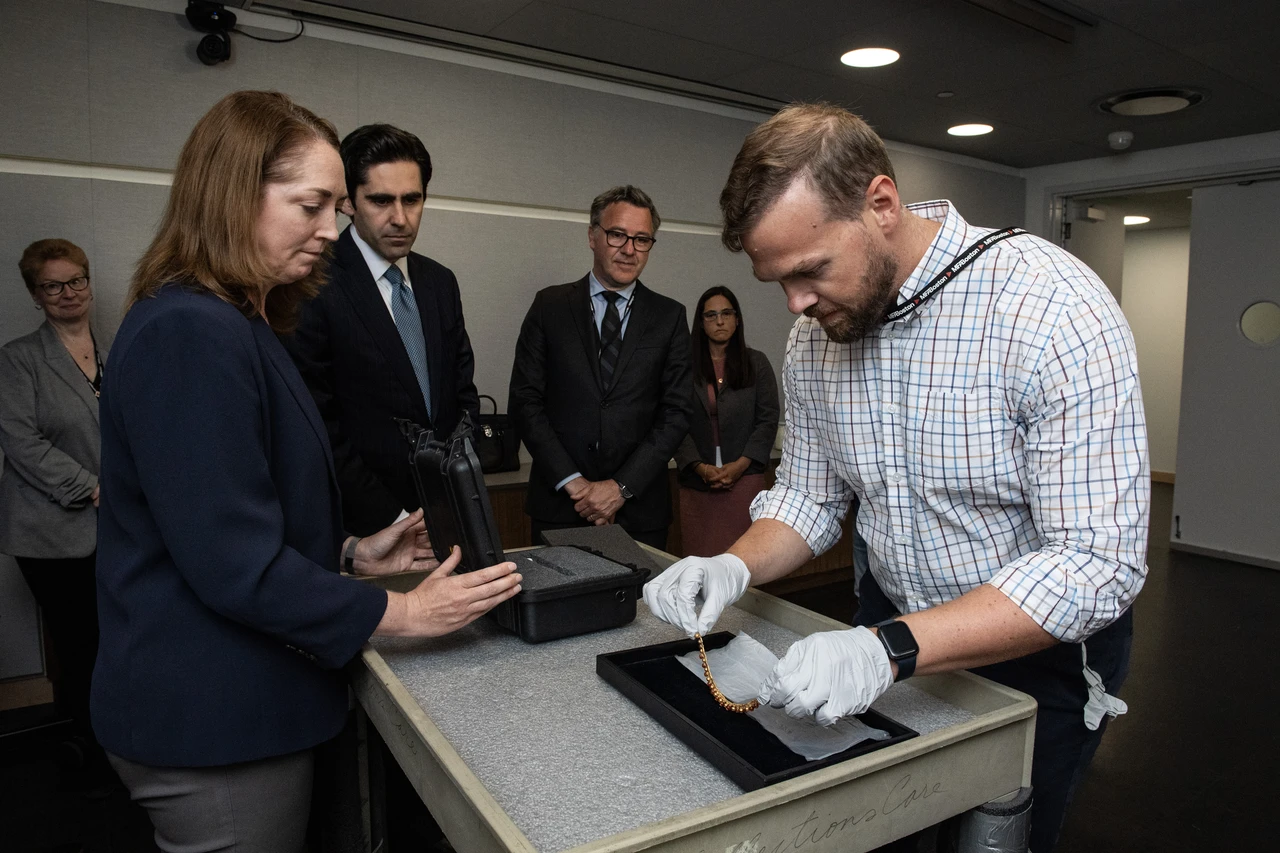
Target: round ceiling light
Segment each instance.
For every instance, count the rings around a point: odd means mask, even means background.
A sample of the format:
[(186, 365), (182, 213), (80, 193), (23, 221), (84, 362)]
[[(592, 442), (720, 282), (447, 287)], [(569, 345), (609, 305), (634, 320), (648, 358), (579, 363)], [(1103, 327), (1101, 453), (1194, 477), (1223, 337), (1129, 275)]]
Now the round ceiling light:
[(1190, 89), (1173, 88), (1132, 91), (1113, 95), (1100, 101), (1097, 105), (1101, 111), (1124, 116), (1153, 116), (1175, 112), (1203, 102), (1207, 96), (1202, 92)]
[(976, 124), (963, 124), (950, 127), (947, 131), (949, 135), (958, 136), (980, 136), (992, 132), (994, 128), (991, 125), (975, 123)]
[(897, 61), (900, 57), (899, 52), (886, 48), (862, 48), (849, 51), (841, 56), (841, 62), (846, 65), (854, 67), (878, 67), (888, 65)]
[(1127, 215), (1123, 217), (1123, 223), (1125, 226), (1140, 225), (1150, 222), (1150, 218), (1146, 216), (1136, 215)]

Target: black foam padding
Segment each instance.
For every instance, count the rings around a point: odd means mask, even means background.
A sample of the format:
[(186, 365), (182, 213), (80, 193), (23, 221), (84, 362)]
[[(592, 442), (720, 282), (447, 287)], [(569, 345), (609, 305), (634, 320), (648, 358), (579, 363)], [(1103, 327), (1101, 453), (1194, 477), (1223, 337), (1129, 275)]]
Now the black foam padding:
[(517, 564), (517, 572), (522, 575), (522, 588), (527, 591), (546, 590), (587, 580), (633, 576), (633, 571), (628, 567), (575, 547), (547, 547), (507, 554), (507, 558)]
[(650, 570), (650, 577), (654, 577), (663, 570), (650, 555), (617, 524), (549, 530), (544, 530), (540, 537), (547, 546), (569, 546), (586, 550), (621, 564)]

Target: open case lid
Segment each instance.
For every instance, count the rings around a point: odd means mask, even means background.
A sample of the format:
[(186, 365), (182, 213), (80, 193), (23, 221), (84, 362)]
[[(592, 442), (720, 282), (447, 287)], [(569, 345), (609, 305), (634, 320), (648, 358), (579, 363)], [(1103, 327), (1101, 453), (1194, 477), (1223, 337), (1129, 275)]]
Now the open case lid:
[(502, 547), (480, 464), (471, 442), (472, 427), (468, 418), (464, 418), (451, 436), (441, 440), (432, 432), (406, 421), (400, 421), (401, 429), (411, 446), (410, 461), (417, 493), (423, 508), (434, 554), (438, 560), (446, 560), (455, 544), (461, 548), (462, 558), (458, 571), (471, 571), (505, 562)]

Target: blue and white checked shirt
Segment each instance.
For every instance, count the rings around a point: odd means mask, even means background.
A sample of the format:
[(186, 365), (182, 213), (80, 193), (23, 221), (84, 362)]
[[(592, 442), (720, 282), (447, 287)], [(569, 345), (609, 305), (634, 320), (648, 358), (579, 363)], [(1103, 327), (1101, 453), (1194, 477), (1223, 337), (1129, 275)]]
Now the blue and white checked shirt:
[[(915, 312), (847, 345), (830, 341), (816, 320), (801, 316), (790, 333), (784, 367), (787, 433), (775, 486), (752, 503), (752, 518), (773, 518), (792, 526), (818, 555), (836, 544), (852, 494), (862, 499), (857, 528), (870, 545), (870, 569), (888, 597), (903, 614), (939, 605), (986, 582), (998, 588), (1056, 639), (1077, 643), (1112, 622), (1128, 608), (1145, 581), (1150, 486), (1147, 438), (1132, 335), (1113, 297), (1095, 273), (1062, 249), (1027, 234), (996, 244)], [(946, 200), (908, 206), (916, 214), (941, 224), (941, 229), (898, 296), (904, 302), (990, 229), (970, 227)]]

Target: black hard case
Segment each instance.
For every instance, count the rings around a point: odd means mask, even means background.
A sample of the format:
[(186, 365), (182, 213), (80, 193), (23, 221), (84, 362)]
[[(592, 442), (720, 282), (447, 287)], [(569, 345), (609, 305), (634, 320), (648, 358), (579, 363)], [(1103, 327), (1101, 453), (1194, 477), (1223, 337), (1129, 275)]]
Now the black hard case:
[[(436, 558), (444, 561), (455, 544), (462, 549), (461, 571), (473, 571), (505, 561), (481, 466), (471, 443), (472, 425), (465, 419), (447, 440), (437, 440), (431, 432), (404, 421), (400, 425), (411, 446), (410, 463)], [(635, 620), (636, 602), (649, 572), (647, 568), (626, 564), (628, 570), (612, 577), (579, 579), (553, 586), (525, 590), (489, 612), (501, 626), (532, 644), (617, 627)]]
[[(745, 790), (754, 790), (853, 758), (917, 736), (916, 732), (872, 710), (856, 716), (865, 724), (889, 732), (891, 738), (881, 741), (866, 741), (827, 758), (810, 761), (790, 750), (746, 715), (721, 709), (702, 680), (687, 670), (675, 657), (697, 650), (696, 640), (681, 640), (597, 656), (597, 673), (664, 727)], [(707, 650), (723, 647), (735, 636), (728, 632), (719, 632), (703, 637)]]

